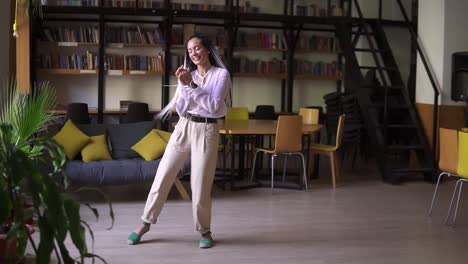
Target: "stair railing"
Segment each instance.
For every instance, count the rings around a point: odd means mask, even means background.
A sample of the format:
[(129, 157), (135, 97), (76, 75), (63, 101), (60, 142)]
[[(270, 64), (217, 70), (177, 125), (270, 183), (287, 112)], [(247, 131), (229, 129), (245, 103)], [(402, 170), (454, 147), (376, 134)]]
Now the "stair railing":
[(433, 159), (435, 163), (437, 160), (437, 143), (438, 121), (438, 106), (439, 96), (441, 91), (440, 87), (436, 81), (434, 73), (427, 58), (426, 52), (425, 52), (418, 36), (412, 27), (407, 14), (401, 0), (397, 0), (398, 5), (401, 12), (403, 16), (408, 29), (410, 32), (412, 38), (411, 38), (416, 47), (418, 53), (423, 63), (425, 69), (430, 81), (434, 94), (434, 100), (433, 123), (433, 134), (432, 141)]
[(383, 129), (383, 140), (385, 146), (387, 139), (388, 114), (388, 90), (389, 85), (387, 82), (386, 76), (382, 68), (382, 66), (375, 50), (374, 44), (369, 35), (369, 31), (367, 27), (364, 22), (364, 18), (363, 13), (360, 7), (358, 0), (354, 0), (355, 7), (358, 14), (359, 21), (361, 22), (361, 26), (364, 31), (369, 47), (371, 50), (372, 56), (376, 64), (377, 70), (381, 78), (382, 83), (384, 87), (384, 104)]

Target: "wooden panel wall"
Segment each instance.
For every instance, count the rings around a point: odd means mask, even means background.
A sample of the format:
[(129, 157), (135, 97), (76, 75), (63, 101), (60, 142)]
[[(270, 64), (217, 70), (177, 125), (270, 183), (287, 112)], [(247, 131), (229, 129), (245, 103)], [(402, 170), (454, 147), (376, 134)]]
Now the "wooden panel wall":
[[(445, 105), (441, 105), (439, 108), (439, 127), (458, 129), (462, 128), (464, 125), (464, 106)], [(416, 108), (419, 114), (421, 120), (428, 140), (430, 144), (432, 144), (433, 126), (433, 114), (434, 106), (431, 104), (427, 104), (417, 103)]]

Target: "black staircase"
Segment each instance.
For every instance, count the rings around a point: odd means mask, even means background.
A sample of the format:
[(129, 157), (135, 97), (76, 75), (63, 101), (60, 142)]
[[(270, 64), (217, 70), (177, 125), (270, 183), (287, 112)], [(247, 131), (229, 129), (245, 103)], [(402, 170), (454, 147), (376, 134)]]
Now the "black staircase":
[[(346, 81), (347, 91), (355, 93), (358, 99), (365, 125), (374, 147), (375, 156), (384, 181), (392, 183), (399, 183), (402, 178), (413, 177), (417, 175), (423, 175), (425, 180), (432, 180), (435, 167), (433, 154), (425, 136), (421, 122), (404, 83), (379, 19), (364, 19), (359, 4), (355, 1), (355, 8), (359, 16), (357, 23), (353, 26), (343, 23), (337, 25), (337, 34), (346, 62)], [(361, 61), (365, 61), (366, 65), (359, 64), (357, 54), (362, 54)], [(361, 47), (356, 47), (359, 43)]]

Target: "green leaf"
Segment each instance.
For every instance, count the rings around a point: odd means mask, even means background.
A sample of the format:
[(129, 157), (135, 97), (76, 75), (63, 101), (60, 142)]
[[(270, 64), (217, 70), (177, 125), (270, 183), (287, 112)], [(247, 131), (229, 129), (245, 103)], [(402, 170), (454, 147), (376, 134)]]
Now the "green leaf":
[[(11, 203), (8, 190), (6, 189), (9, 187), (1, 185), (3, 186), (0, 186), (0, 223), (5, 223), (10, 213), (11, 209)], [(0, 184), (4, 182), (0, 180)]]
[(108, 205), (109, 209), (109, 214), (111, 218), (111, 226), (108, 228), (106, 229), (108, 230), (112, 229), (115, 221), (115, 218), (113, 209), (112, 204), (109, 197), (100, 189), (95, 187), (88, 186), (84, 186), (74, 191), (76, 192), (76, 193), (84, 191), (94, 191), (100, 194), (106, 201)]
[(49, 223), (45, 217), (41, 216), (39, 219), (38, 223), (40, 231), (40, 241), (37, 254), (37, 258), (36, 263), (42, 264), (42, 263), (46, 264), (50, 262), (50, 256), (54, 248), (54, 241), (53, 230), (49, 224)]
[(96, 218), (96, 221), (100, 220), (99, 219), (99, 212), (96, 208), (92, 207), (89, 203), (85, 203), (86, 206), (92, 211)]
[(59, 247), (60, 251), (61, 257), (65, 264), (75, 264), (75, 262), (71, 257), (66, 247), (63, 242), (58, 242)]
[(87, 258), (97, 258), (103, 262), (103, 263), (107, 264), (107, 263), (104, 258), (103, 258), (98, 255), (90, 253), (89, 253), (84, 256)]
[(81, 256), (84, 256), (87, 252), (84, 228), (80, 225), (80, 216), (79, 211), (80, 205), (72, 198), (68, 196), (64, 196), (64, 206), (67, 216), (69, 223), (69, 231), (73, 242), (79, 251)]
[(95, 239), (94, 234), (91, 228), (88, 223), (82, 220), (80, 222), (86, 227), (91, 237), (92, 245), (92, 252), (94, 252), (94, 245)]

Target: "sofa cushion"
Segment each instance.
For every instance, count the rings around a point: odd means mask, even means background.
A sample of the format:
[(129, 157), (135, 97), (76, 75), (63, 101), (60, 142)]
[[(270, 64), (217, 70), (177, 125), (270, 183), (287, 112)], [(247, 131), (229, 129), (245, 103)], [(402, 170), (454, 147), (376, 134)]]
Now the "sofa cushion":
[[(74, 160), (72, 161), (67, 161), (65, 169), (67, 174), (70, 178), (71, 184), (75, 186), (86, 185), (92, 185), (96, 186), (105, 185), (124, 185), (134, 183), (153, 181), (161, 159), (146, 161), (142, 159), (120, 159), (122, 160), (99, 161), (94, 161), (86, 163)], [(181, 177), (190, 171), (190, 158), (184, 164), (179, 172), (178, 177)]]
[(111, 145), (113, 159), (138, 158), (141, 156), (130, 148), (143, 138), (155, 125), (155, 121), (145, 121), (147, 122), (142, 122), (122, 124), (112, 124), (107, 126), (107, 130), (109, 134)]
[(90, 138), (74, 125), (74, 123), (69, 119), (62, 128), (53, 138), (58, 144), (62, 146), (68, 159), (69, 160), (73, 160), (85, 145), (89, 142)]
[(134, 145), (132, 146), (132, 150), (136, 151), (140, 155), (147, 161), (156, 159), (162, 156), (167, 145), (167, 143), (155, 130), (157, 129), (152, 129), (139, 141)]
[(110, 126), (107, 124), (77, 124), (77, 127), (84, 133), (88, 136), (96, 136), (106, 134), (107, 126)]
[(163, 139), (164, 139), (165, 142), (168, 143), (170, 138), (172, 134), (172, 133), (165, 131), (157, 129), (152, 129)]
[(111, 154), (110, 153), (107, 144), (106, 136), (104, 134), (102, 135), (96, 136), (92, 136), (90, 141), (81, 151), (82, 160), (85, 162), (95, 161), (100, 160), (112, 160)]

